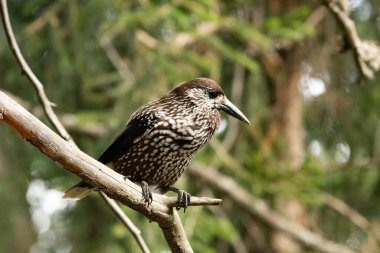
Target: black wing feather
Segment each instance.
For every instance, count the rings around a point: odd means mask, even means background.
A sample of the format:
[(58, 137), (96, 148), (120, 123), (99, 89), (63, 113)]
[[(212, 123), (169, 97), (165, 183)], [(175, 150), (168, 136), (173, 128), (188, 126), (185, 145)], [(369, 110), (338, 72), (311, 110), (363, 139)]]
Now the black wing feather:
[(157, 118), (154, 114), (150, 114), (143, 116), (132, 118), (128, 124), (127, 124), (125, 129), (119, 134), (105, 151), (101, 155), (98, 160), (104, 164), (111, 162), (123, 153), (127, 152), (133, 145), (135, 139), (140, 137), (150, 129), (151, 129), (155, 122)]

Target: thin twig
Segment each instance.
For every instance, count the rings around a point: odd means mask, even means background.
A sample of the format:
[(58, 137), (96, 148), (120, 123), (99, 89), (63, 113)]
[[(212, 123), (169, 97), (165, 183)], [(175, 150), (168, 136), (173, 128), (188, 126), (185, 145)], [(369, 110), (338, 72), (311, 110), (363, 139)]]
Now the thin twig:
[[(6, 0), (1, 0), (1, 13), (2, 21), (4, 28), (8, 41), (13, 53), (19, 64), (23, 72), (28, 78), (35, 89), (37, 93), (39, 99), (43, 107), (45, 113), (48, 119), (54, 127), (63, 138), (69, 142), (76, 148), (78, 147), (61, 122), (55, 113), (52, 107), (53, 104), (49, 101), (44, 89), (44, 85), (40, 82), (27, 63), (22, 54), (17, 42), (10, 22), (8, 9)], [(150, 252), (146, 244), (140, 234), (136, 233), (136, 227), (121, 209), (114, 200), (107, 198), (103, 193), (99, 192), (107, 204), (127, 228), (130, 232), (131, 231), (143, 253), (148, 253)]]
[(110, 199), (107, 195), (102, 192), (99, 192), (101, 196), (104, 200), (111, 208), (114, 213), (120, 220), (126, 226), (137, 242), (141, 249), (144, 253), (150, 253), (150, 251), (143, 238), (140, 231), (129, 218), (121, 209), (114, 200)]
[(44, 11), (45, 12), (28, 25), (25, 29), (26, 33), (30, 35), (36, 33), (41, 29), (47, 24), (53, 24), (53, 26), (58, 26), (58, 20), (57, 22), (58, 17), (58, 13), (64, 5), (63, 6), (64, 1), (55, 1), (47, 7)]
[(106, 54), (108, 58), (115, 68), (119, 74), (120, 76), (128, 86), (128, 88), (132, 88), (133, 84), (135, 80), (134, 76), (126, 63), (119, 54), (115, 48), (112, 44), (111, 39), (108, 35), (109, 34), (105, 34), (103, 35), (98, 35), (97, 39), (101, 47), (102, 47)]

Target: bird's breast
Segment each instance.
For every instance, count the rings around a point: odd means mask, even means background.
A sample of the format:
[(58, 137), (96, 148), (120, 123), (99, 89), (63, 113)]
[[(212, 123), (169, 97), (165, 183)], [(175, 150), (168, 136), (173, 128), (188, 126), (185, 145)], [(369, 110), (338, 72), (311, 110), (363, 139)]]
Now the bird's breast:
[(218, 122), (211, 122), (204, 118), (172, 116), (166, 114), (161, 114), (159, 119), (149, 131), (135, 141), (132, 147), (127, 152), (123, 154), (116, 160), (115, 167), (121, 174), (129, 176), (132, 181), (145, 181), (149, 184), (154, 184), (163, 185), (165, 180), (165, 185), (169, 185), (175, 182), (189, 164), (193, 153), (203, 146), (212, 136), (217, 126)]

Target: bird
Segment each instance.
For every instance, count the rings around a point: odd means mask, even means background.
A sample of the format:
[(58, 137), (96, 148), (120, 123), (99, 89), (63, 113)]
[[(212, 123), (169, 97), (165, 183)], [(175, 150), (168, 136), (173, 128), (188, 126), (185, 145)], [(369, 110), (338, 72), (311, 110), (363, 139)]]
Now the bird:
[[(206, 144), (211, 138), (220, 124), (222, 111), (250, 125), (250, 120), (228, 99), (220, 86), (214, 80), (202, 77), (181, 83), (157, 100), (143, 105), (133, 113), (122, 131), (99, 157), (98, 161), (113, 169), (141, 187), (143, 200), (149, 205), (153, 200), (151, 191), (161, 194), (171, 191), (178, 193), (177, 209), (186, 208), (190, 201), (191, 195), (187, 192), (174, 187), (174, 183), (178, 180), (188, 166), (194, 153)], [(81, 199), (96, 189), (86, 182), (82, 181), (66, 191), (63, 197), (73, 199)]]

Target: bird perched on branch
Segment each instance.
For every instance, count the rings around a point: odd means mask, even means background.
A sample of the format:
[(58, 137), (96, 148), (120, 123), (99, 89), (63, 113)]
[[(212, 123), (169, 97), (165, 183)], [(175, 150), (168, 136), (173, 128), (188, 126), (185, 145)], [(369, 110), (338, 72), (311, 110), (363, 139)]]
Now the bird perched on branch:
[[(143, 198), (149, 205), (152, 201), (151, 190), (158, 193), (164, 193), (171, 190), (178, 194), (178, 203), (177, 208), (186, 208), (190, 200), (191, 194), (173, 187), (174, 184), (188, 166), (193, 154), (207, 142), (208, 142), (218, 127), (221, 119), (220, 111), (223, 111), (238, 119), (251, 124), (241, 111), (228, 100), (220, 86), (213, 80), (206, 78), (198, 78), (180, 84), (158, 100), (147, 104), (139, 108), (131, 117), (125, 128), (104, 152), (98, 160), (141, 186)], [(63, 197), (81, 199), (94, 189), (90, 184), (83, 181), (69, 189)]]

